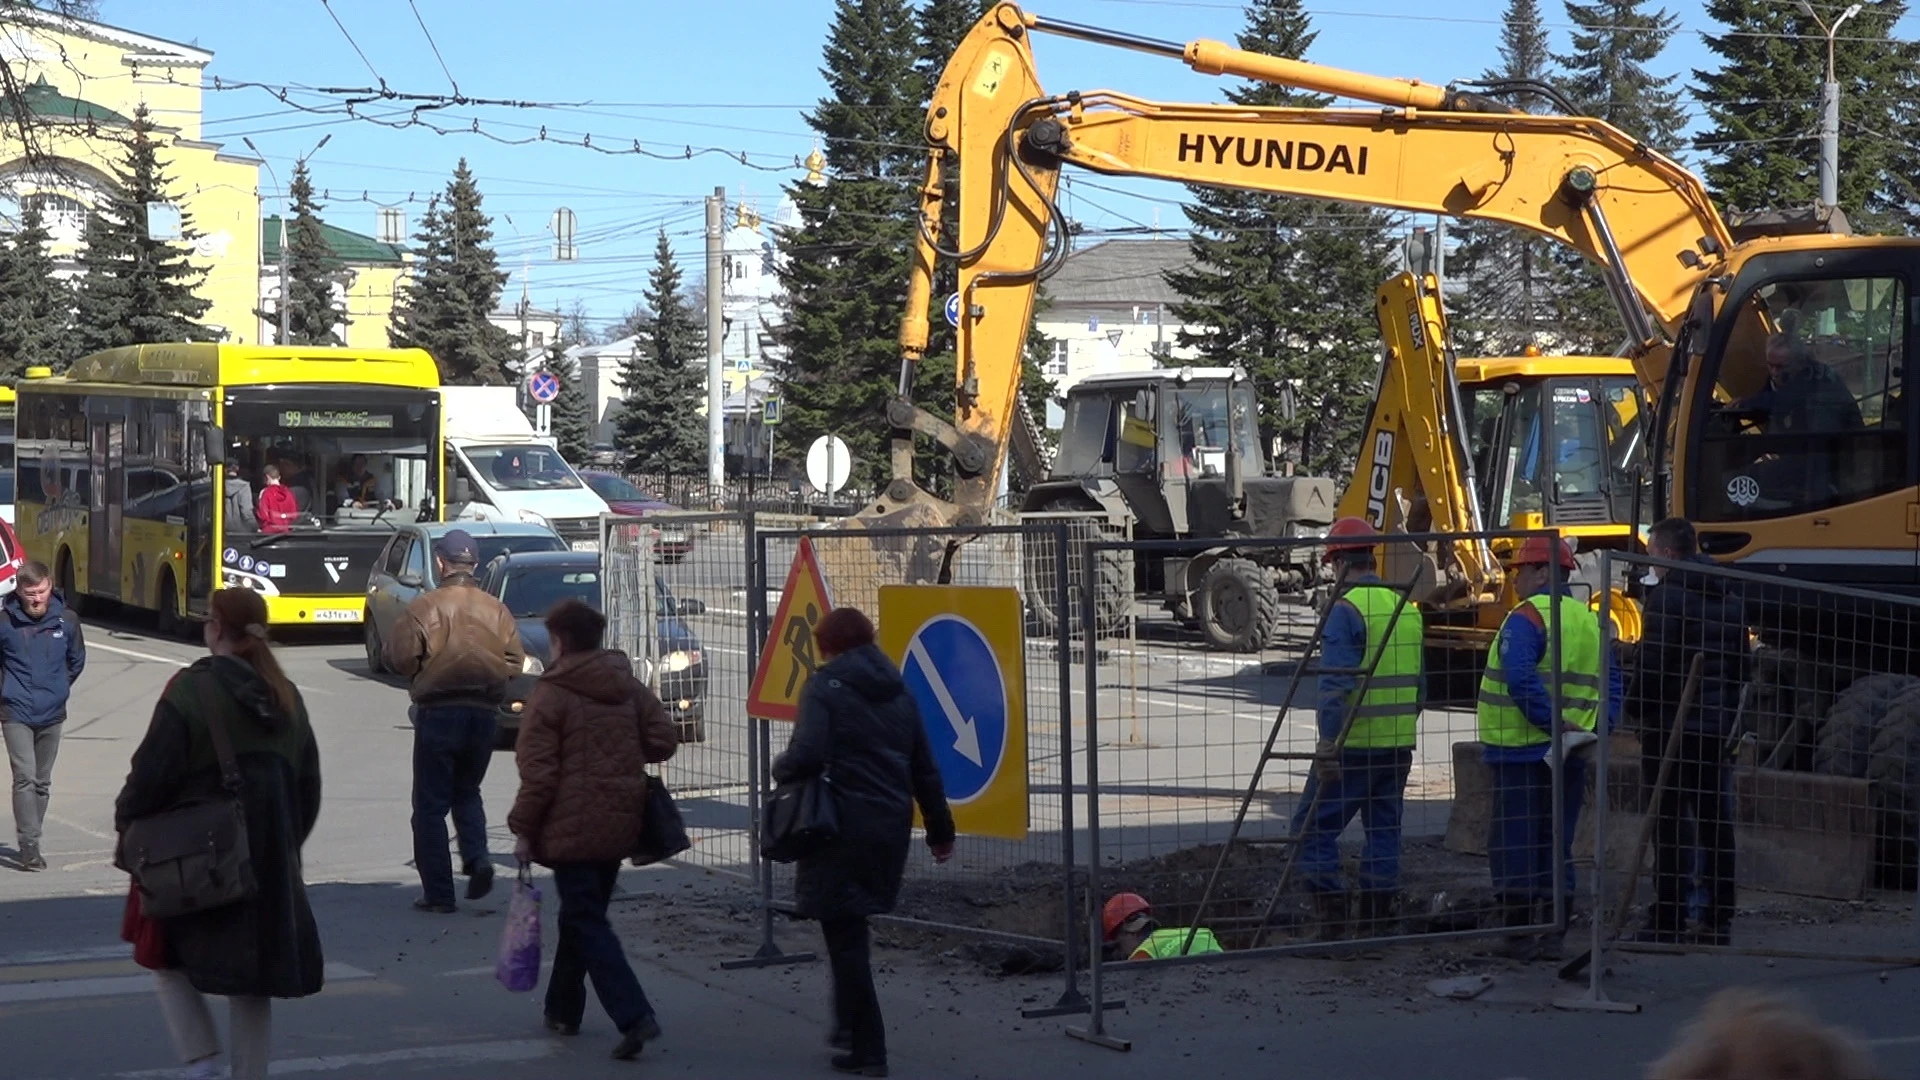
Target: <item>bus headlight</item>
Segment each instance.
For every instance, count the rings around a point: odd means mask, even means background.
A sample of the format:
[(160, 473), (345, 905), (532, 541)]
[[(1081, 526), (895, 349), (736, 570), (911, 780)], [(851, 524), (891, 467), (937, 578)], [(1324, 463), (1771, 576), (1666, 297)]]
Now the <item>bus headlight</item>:
[(538, 676), (544, 673), (544, 665), (542, 661), (534, 656), (528, 655), (523, 658), (522, 673), (528, 675)]
[(701, 662), (701, 653), (697, 650), (685, 650), (668, 653), (662, 660), (664, 670), (673, 673), (682, 672)]

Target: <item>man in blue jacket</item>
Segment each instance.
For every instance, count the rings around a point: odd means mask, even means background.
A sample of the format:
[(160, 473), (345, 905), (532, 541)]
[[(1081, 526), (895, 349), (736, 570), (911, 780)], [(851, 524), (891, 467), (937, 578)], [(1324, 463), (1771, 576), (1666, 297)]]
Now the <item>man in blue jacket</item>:
[(85, 652), (80, 620), (54, 593), (49, 569), (38, 561), (28, 561), (16, 574), (16, 591), (0, 605), (0, 724), (12, 773), (12, 805), (18, 840), (18, 864), (27, 871), (44, 870), (47, 865), (40, 848), (42, 827), (49, 801), (52, 772), (72, 684), (85, 668)]

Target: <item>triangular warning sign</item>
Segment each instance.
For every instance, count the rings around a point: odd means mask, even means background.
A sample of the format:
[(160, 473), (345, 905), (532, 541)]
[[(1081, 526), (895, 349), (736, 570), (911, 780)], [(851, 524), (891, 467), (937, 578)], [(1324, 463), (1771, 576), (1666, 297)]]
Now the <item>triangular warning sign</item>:
[(809, 676), (818, 665), (814, 650), (813, 631), (831, 608), (831, 599), (809, 538), (802, 536), (785, 582), (779, 606), (770, 622), (767, 639), (757, 665), (746, 708), (749, 716), (788, 722), (797, 720), (799, 702)]

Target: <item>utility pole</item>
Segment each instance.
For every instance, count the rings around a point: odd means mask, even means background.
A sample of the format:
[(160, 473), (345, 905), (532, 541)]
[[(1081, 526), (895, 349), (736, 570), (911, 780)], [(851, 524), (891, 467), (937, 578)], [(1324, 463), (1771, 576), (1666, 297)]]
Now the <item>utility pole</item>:
[(1800, 0), (1799, 5), (1805, 14), (1818, 25), (1827, 39), (1827, 60), (1825, 80), (1822, 87), (1820, 135), (1819, 186), (1819, 204), (1830, 209), (1837, 206), (1839, 108), (1840, 92), (1835, 70), (1835, 39), (1841, 25), (1861, 11), (1861, 4), (1851, 4), (1828, 26), (1806, 0)]
[[(288, 267), (288, 218), (292, 212), (291, 193), (289, 189), (283, 201), (283, 210), (279, 216), (279, 281), (280, 297), (277, 305), (279, 320), (278, 346), (290, 344), (290, 283)], [(261, 159), (276, 187), (280, 187), (275, 170), (249, 138), (243, 136), (243, 143)], [(329, 132), (307, 153), (296, 160), (297, 167), (302, 166), (325, 146), (332, 136)]]
[(723, 408), (724, 388), (722, 356), (724, 341), (724, 248), (723, 225), (725, 202), (725, 188), (717, 186), (705, 202), (707, 355), (708, 393), (708, 474), (710, 501), (714, 509), (721, 509), (725, 485), (725, 442)]

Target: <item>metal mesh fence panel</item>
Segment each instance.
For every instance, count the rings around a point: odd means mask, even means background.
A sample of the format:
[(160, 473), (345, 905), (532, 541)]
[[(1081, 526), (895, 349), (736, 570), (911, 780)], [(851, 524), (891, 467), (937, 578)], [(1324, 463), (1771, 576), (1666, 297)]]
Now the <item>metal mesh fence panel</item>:
[(1606, 827), (1605, 930), (1628, 949), (1721, 951), (1868, 960), (1920, 956), (1920, 927), (1909, 891), (1915, 888), (1920, 789), (1920, 600), (1730, 570), (1690, 555), (1691, 533), (1671, 541), (1657, 527), (1650, 546), (1662, 556), (1609, 553), (1636, 587), (1615, 622), (1635, 632), (1624, 696), (1625, 725), (1606, 749), (1615, 763)]
[[(1569, 849), (1580, 840), (1592, 766), (1582, 749), (1592, 740), (1550, 741), (1553, 717), (1593, 724), (1602, 648), (1589, 594), (1555, 558), (1537, 566), (1538, 579), (1518, 594), (1497, 573), (1477, 591), (1447, 593), (1380, 546), (1359, 548), (1319, 603), (1281, 603), (1263, 645), (1243, 653), (1211, 650), (1200, 620), (1268, 602), (1247, 589), (1264, 568), (1299, 564), (1299, 550), (1320, 541), (1243, 541), (1230, 551), (1160, 541), (1126, 545), (1148, 581), (1169, 577), (1166, 562), (1182, 559), (1195, 595), (1140, 614), (1135, 640), (1097, 645), (1090, 669), (1076, 670), (1076, 708), (1087, 711), (1089, 753), (1097, 755), (1098, 903), (1132, 892), (1152, 907), (1147, 927), (1182, 930), (1202, 925), (1229, 955), (1252, 949), (1285, 950), (1438, 935), (1505, 935), (1504, 951), (1533, 957), (1555, 949), (1573, 891)], [(1483, 676), (1495, 637), (1517, 603), (1524, 607), (1533, 665), (1494, 691), (1506, 718), (1482, 719)], [(1511, 556), (1531, 537), (1511, 533), (1484, 536)], [(1461, 538), (1395, 536), (1395, 546), (1444, 546)], [(1526, 592), (1566, 594), (1561, 604), (1521, 602)], [(1125, 959), (1134, 942), (1123, 935), (1107, 958)], [(1569, 641), (1591, 651), (1568, 663)]]

